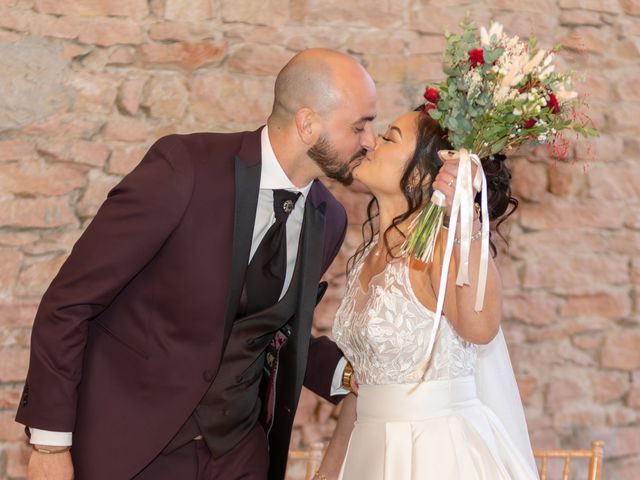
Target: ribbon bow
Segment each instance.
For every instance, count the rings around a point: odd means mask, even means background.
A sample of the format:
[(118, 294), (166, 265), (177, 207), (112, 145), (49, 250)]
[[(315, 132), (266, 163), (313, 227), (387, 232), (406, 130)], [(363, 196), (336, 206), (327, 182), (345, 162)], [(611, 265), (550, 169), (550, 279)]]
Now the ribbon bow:
[[(481, 208), (482, 222), (481, 251), (478, 281), (474, 311), (479, 312), (483, 308), (489, 257), (489, 222), (486, 179), (480, 159), (476, 154), (470, 153), (465, 149), (460, 149), (458, 172), (449, 225), (449, 233), (445, 250), (436, 307), (434, 322), (426, 357), (428, 363), (433, 350), (442, 314), (450, 264), (458, 218), (461, 226), (460, 251), (460, 263), (458, 267), (456, 282), (458, 286), (469, 285), (469, 263), (474, 211), (474, 189), (481, 192)], [(477, 165), (476, 175), (472, 177), (472, 163)]]

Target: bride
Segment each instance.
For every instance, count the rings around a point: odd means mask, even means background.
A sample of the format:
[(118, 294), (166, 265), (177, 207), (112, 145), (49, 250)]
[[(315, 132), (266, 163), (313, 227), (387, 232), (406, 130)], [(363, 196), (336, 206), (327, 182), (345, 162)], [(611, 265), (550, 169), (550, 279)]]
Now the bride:
[[(346, 293), (337, 313), (333, 329), (335, 340), (352, 366), (359, 385), (357, 397), (351, 394), (344, 400), (338, 424), (315, 479), (378, 480), (465, 480), (538, 479), (518, 391), (500, 325), (502, 300), (501, 281), (493, 260), (489, 261), (484, 309), (476, 314), (474, 307), (478, 271), (480, 219), (474, 219), (469, 270), (471, 285), (459, 287), (454, 283), (460, 247), (456, 245), (449, 272), (443, 314), (431, 359), (426, 359), (442, 266), (438, 252), (430, 265), (413, 262), (400, 253), (409, 225), (436, 188), (446, 195), (450, 208), (457, 174), (458, 154), (450, 148), (439, 125), (423, 112), (412, 112), (399, 117), (377, 141), (376, 147), (352, 173), (374, 196), (368, 208), (369, 218), (362, 230), (370, 233), (351, 261)], [(506, 215), (509, 205), (518, 205), (510, 195), (510, 175), (502, 156), (482, 160), (489, 188), (489, 212), (493, 222)], [(439, 240), (442, 248), (448, 235), (461, 235), (444, 229)], [(376, 215), (378, 228), (372, 224)]]

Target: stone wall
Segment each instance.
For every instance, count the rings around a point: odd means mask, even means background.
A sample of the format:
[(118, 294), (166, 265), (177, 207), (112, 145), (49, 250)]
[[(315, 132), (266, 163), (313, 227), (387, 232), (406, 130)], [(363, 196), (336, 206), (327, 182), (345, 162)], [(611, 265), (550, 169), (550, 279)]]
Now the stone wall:
[[(312, 45), (336, 48), (356, 56), (370, 71), (379, 87), (379, 127), (420, 101), (424, 84), (440, 78), (444, 28), (453, 29), (468, 10), (475, 22), (502, 21), (509, 32), (525, 36), (535, 33), (545, 47), (558, 43), (568, 46), (562, 64), (586, 73), (578, 88), (589, 99), (590, 115), (603, 134), (597, 140), (572, 144), (569, 162), (553, 161), (544, 147), (513, 156), (514, 189), (522, 204), (505, 228), (510, 244), (508, 251), (503, 245), (499, 258), (506, 293), (504, 324), (536, 447), (587, 447), (592, 439), (606, 440), (606, 479), (640, 479), (640, 315), (637, 298), (640, 281), (640, 128), (640, 2), (636, 0), (440, 0), (0, 0), (0, 478), (23, 479), (28, 452), (21, 427), (12, 421), (27, 367), (30, 329), (39, 298), (111, 187), (137, 163), (153, 140), (170, 132), (252, 129), (262, 124), (270, 109), (274, 75), (295, 52)], [(327, 276), (332, 285), (315, 318), (317, 332), (328, 332), (342, 293), (345, 261), (358, 242), (366, 197), (332, 186), (349, 211), (351, 225), (343, 251)], [(305, 391), (300, 405), (292, 446), (299, 447), (330, 437), (336, 413), (330, 405)], [(292, 465), (292, 479), (301, 466)]]

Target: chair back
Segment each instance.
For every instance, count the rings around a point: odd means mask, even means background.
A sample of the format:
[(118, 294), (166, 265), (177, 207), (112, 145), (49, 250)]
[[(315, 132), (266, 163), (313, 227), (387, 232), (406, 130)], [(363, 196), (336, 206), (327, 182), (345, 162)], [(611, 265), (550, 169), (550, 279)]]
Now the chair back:
[(289, 450), (289, 459), (298, 460), (304, 460), (305, 464), (305, 480), (311, 480), (319, 467), (321, 462), (324, 448), (324, 442), (317, 442), (312, 444), (310, 450)]
[(574, 459), (589, 459), (589, 467), (587, 480), (601, 480), (603, 459), (604, 442), (600, 441), (593, 441), (591, 450), (565, 450), (561, 449), (535, 450), (534, 455), (540, 462), (540, 480), (549, 480), (548, 475), (549, 461), (555, 459), (564, 460), (562, 475), (562, 480), (569, 480), (572, 466), (571, 461)]

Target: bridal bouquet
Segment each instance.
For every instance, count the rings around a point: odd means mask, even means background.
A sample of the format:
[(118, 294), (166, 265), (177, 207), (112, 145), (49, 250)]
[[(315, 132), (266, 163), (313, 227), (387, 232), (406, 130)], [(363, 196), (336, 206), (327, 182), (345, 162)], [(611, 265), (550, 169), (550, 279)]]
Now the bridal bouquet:
[[(576, 92), (570, 90), (571, 73), (557, 73), (553, 62), (556, 49), (549, 50), (539, 49), (534, 38), (524, 41), (516, 36), (510, 37), (503, 33), (503, 26), (494, 22), (488, 31), (483, 27), (479, 31), (466, 19), (461, 25), (462, 34), (446, 34), (447, 44), (444, 56), (444, 71), (447, 76), (445, 81), (427, 88), (424, 95), (427, 101), (424, 112), (436, 120), (448, 133), (448, 140), (461, 156), (461, 168), (470, 168), (470, 161), (477, 164), (479, 172), (473, 182), (476, 190), (480, 190), (483, 176), (479, 159), (515, 148), (525, 143), (551, 143), (560, 131), (571, 130), (585, 137), (597, 135), (597, 131), (580, 120), (575, 108), (579, 100)], [(411, 225), (411, 232), (404, 246), (404, 251), (425, 262), (432, 261), (436, 239), (441, 229), (446, 207), (444, 195), (436, 190), (429, 204)], [(473, 197), (467, 201), (473, 206)]]
[[(480, 192), (482, 224), (479, 272), (474, 310), (482, 311), (489, 258), (489, 223), (486, 180), (480, 159), (517, 147), (525, 143), (551, 143), (560, 131), (569, 130), (586, 137), (598, 135), (596, 130), (580, 120), (575, 108), (578, 102), (577, 93), (570, 90), (571, 74), (556, 72), (553, 62), (556, 49), (550, 50), (538, 49), (535, 39), (524, 41), (516, 36), (508, 37), (499, 23), (493, 23), (488, 31), (484, 27), (479, 30), (467, 19), (461, 25), (463, 34), (446, 34), (447, 44), (444, 58), (446, 81), (427, 88), (424, 95), (427, 101), (424, 112), (437, 121), (448, 133), (449, 143), (459, 152), (460, 157), (449, 226), (451, 232), (448, 236), (442, 262), (442, 270), (430, 343), (426, 352), (429, 359), (434, 347), (442, 312), (458, 216), (460, 223), (460, 259), (456, 281), (457, 285), (469, 285), (468, 271), (474, 212), (474, 190)], [(437, 238), (441, 230), (446, 209), (445, 195), (436, 190), (430, 202), (410, 226), (410, 233), (403, 247), (405, 253), (425, 262), (432, 261)], [(477, 166), (476, 174), (472, 176), (472, 163)]]

